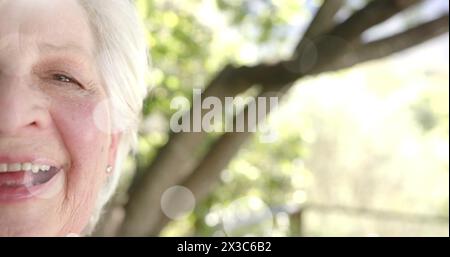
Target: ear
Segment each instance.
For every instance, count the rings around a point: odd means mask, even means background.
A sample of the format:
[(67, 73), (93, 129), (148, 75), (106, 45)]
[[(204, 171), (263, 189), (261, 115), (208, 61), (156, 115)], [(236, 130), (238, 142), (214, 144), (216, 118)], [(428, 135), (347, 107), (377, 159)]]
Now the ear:
[(120, 140), (122, 136), (122, 133), (115, 133), (111, 135), (111, 137), (110, 144), (108, 148), (108, 165), (114, 166), (117, 154), (118, 147)]

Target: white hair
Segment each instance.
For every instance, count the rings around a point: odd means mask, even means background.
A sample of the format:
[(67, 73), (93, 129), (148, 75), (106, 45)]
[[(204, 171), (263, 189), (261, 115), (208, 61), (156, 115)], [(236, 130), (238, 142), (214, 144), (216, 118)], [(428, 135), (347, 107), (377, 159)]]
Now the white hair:
[(121, 127), (121, 136), (118, 145), (116, 159), (114, 165), (114, 172), (109, 178), (105, 186), (98, 196), (98, 202), (90, 221), (84, 232), (88, 234), (91, 233), (101, 214), (103, 207), (115, 192), (120, 176), (122, 166), (131, 149), (135, 149), (137, 141), (137, 131), (144, 99), (147, 93), (147, 87), (145, 79), (149, 64), (148, 51), (143, 27), (135, 7), (131, 0), (78, 0), (81, 6), (85, 9), (97, 47), (97, 66), (104, 82), (109, 99), (109, 106), (112, 111), (112, 127)]

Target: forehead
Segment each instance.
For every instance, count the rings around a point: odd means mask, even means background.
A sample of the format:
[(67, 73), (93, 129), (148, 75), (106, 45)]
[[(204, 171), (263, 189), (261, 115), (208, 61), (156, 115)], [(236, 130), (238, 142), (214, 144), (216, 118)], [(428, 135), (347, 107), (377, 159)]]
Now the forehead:
[(93, 54), (94, 48), (94, 42), (86, 14), (83, 9), (76, 0), (0, 0), (0, 48), (6, 46), (29, 47), (33, 45), (45, 50), (58, 49), (69, 49), (87, 52), (89, 54)]

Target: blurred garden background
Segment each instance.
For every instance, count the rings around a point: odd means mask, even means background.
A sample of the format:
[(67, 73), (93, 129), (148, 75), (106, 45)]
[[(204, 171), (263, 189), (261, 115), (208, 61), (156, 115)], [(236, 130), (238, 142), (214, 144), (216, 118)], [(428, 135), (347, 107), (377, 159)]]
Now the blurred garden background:
[[(152, 63), (148, 79), (150, 94), (145, 104), (137, 154), (129, 158), (119, 188), (95, 234), (109, 236), (119, 235), (132, 236), (449, 236), (449, 49), (448, 20), (449, 2), (445, 0), (414, 1), (410, 0), (345, 0), (135, 0), (145, 24)], [(175, 133), (170, 131), (170, 119), (176, 109), (171, 108), (172, 100), (184, 97), (191, 100), (192, 88), (201, 88), (207, 96), (256, 96), (268, 93), (280, 97), (280, 104), (264, 123), (270, 133)]]

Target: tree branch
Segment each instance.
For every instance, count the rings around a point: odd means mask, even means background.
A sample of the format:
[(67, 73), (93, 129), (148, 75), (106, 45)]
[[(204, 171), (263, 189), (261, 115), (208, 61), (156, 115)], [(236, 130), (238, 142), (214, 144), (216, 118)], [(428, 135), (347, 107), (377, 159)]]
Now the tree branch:
[(278, 87), (294, 82), (306, 75), (318, 73), (320, 71), (331, 62), (333, 62), (346, 52), (349, 45), (358, 40), (363, 32), (372, 27), (385, 21), (399, 12), (400, 12), (422, 1), (418, 0), (373, 0), (367, 6), (356, 12), (345, 21), (332, 29), (324, 35), (317, 36), (311, 39), (308, 49), (302, 50), (307, 53), (315, 51), (317, 54), (316, 59), (307, 62), (315, 63), (307, 68), (301, 66), (305, 58), (314, 58), (310, 56), (296, 56), (290, 60), (281, 62), (274, 64), (262, 64), (254, 66), (245, 66), (237, 68), (231, 71), (234, 79), (229, 82), (233, 85), (239, 85), (239, 88), (247, 88), (252, 85), (261, 85), (265, 87), (271, 87), (274, 91)]
[(316, 37), (326, 32), (333, 27), (334, 23), (334, 18), (336, 14), (342, 6), (345, 0), (324, 0), (324, 2), (317, 12), (303, 36), (299, 43), (297, 45), (294, 51), (294, 57), (299, 57), (299, 54), (305, 46), (310, 38)]
[(360, 63), (382, 58), (415, 46), (445, 33), (449, 31), (449, 15), (447, 14), (433, 20), (392, 36), (361, 45), (351, 52), (347, 53), (337, 60), (336, 62), (321, 70), (315, 71), (318, 73), (348, 68), (352, 66)]

